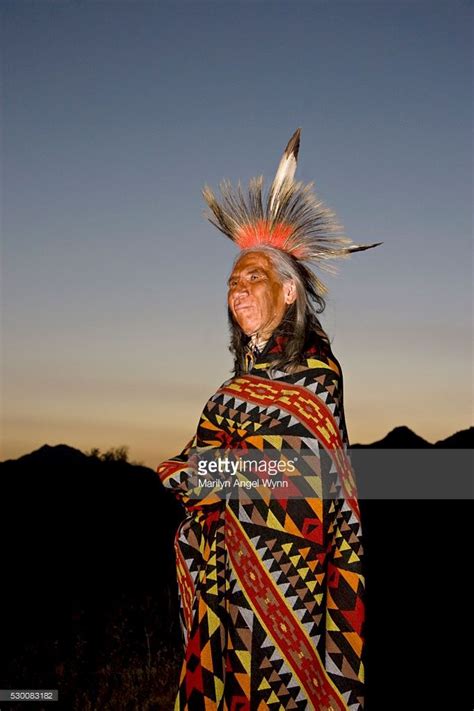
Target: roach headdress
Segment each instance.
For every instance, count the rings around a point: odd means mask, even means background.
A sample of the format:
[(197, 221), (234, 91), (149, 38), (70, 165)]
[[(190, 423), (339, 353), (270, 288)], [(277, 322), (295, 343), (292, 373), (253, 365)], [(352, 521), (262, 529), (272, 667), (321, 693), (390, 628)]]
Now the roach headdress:
[[(263, 246), (277, 248), (291, 255), (300, 263), (306, 262), (332, 273), (336, 272), (335, 266), (328, 261), (335, 258), (344, 258), (355, 252), (370, 249), (383, 243), (381, 242), (365, 245), (357, 245), (343, 235), (342, 228), (336, 221), (334, 213), (324, 206), (313, 190), (313, 182), (306, 185), (294, 181), (298, 155), (301, 129), (298, 128), (290, 139), (282, 157), (272, 184), (265, 197), (263, 193), (263, 175), (250, 180), (247, 200), (244, 195), (239, 181), (236, 191), (227, 179), (220, 182), (222, 199), (218, 200), (211, 189), (206, 185), (201, 193), (210, 209), (205, 215), (210, 222), (234, 242), (241, 250)], [(327, 287), (313, 274), (320, 294), (327, 293)]]

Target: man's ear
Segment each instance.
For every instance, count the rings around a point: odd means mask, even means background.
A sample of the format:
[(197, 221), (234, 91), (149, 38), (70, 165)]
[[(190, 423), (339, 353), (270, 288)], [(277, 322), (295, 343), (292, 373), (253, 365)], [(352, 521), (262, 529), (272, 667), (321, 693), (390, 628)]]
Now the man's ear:
[(285, 304), (289, 304), (293, 303), (296, 299), (297, 294), (296, 291), (296, 286), (294, 280), (289, 280), (284, 283), (284, 292)]

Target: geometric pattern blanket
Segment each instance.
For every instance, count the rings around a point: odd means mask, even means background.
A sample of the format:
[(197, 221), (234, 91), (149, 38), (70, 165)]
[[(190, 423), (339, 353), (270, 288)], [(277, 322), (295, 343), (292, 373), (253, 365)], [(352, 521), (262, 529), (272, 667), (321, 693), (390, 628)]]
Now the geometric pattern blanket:
[[(364, 585), (360, 514), (344, 415), (342, 370), (331, 349), (315, 333), (300, 370), (292, 374), (268, 369), (284, 343), (281, 336), (271, 337), (262, 353), (249, 366), (246, 374), (228, 379), (207, 402), (200, 417), (196, 433), (180, 454), (160, 464), (156, 470), (163, 484), (184, 506), (187, 514), (174, 536), (184, 654), (174, 711), (277, 711), (281, 710), (360, 711), (364, 706)], [(245, 458), (255, 453), (267, 461), (292, 461), (297, 463), (281, 477), (289, 484), (284, 488), (239, 486), (249, 475), (239, 474), (240, 479), (221, 472), (214, 475), (223, 488), (209, 488), (200, 476), (197, 455), (230, 452), (237, 449)], [(224, 479), (233, 481), (232, 495), (225, 488)]]

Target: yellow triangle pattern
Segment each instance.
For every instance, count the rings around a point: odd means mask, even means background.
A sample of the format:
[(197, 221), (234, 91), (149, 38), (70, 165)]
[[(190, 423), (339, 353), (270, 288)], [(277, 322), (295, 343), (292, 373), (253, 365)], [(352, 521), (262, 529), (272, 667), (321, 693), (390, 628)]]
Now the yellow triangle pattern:
[[(223, 697), (224, 689), (224, 685), (223, 681), (221, 681), (217, 675), (214, 675), (215, 697), (215, 698), (219, 700)], [(215, 708), (215, 703), (214, 705), (214, 710)]]
[(266, 518), (267, 523), (270, 528), (281, 531), (285, 531), (285, 530), (277, 519), (271, 511), (269, 511)]
[(242, 651), (236, 650), (236, 653), (244, 668), (248, 674), (250, 674), (251, 664), (251, 656), (249, 651)]
[(326, 618), (326, 629), (330, 631), (339, 631), (339, 628), (334, 621), (328, 611)]
[(267, 700), (267, 704), (276, 703), (280, 702), (274, 691), (273, 690), (270, 696)]
[(265, 441), (269, 443), (273, 446), (278, 450), (281, 451), (283, 442), (283, 438), (281, 436), (275, 435), (265, 435), (264, 437)]
[(209, 636), (211, 637), (214, 632), (220, 627), (220, 621), (218, 617), (212, 610), (209, 606), (207, 610), (208, 618), (208, 622)]

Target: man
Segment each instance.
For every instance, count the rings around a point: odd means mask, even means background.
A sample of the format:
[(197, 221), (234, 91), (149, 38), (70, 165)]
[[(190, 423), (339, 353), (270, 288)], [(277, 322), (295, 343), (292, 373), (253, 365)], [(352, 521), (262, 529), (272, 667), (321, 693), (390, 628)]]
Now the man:
[(347, 245), (351, 241), (339, 235), (331, 213), (315, 198), (309, 187), (293, 181), (301, 133), (298, 129), (288, 144), (265, 202), (262, 196), (262, 178), (252, 179), (247, 202), (239, 188), (237, 195), (223, 182), (220, 204), (207, 186), (203, 193), (213, 215), (208, 218), (241, 248), (228, 281), (228, 312), (235, 372), (206, 403), (193, 438), (179, 455), (161, 464), (157, 470), (162, 481), (185, 506), (188, 514), (176, 533), (175, 546), (185, 652), (174, 710), (262, 711), (270, 709), (362, 710), (364, 701), (363, 632), (364, 621), (361, 525), (354, 478), (347, 452), (348, 438), (344, 416), (342, 371), (317, 316), (323, 309), (326, 287), (304, 262), (328, 268), (326, 261), (377, 245)]

